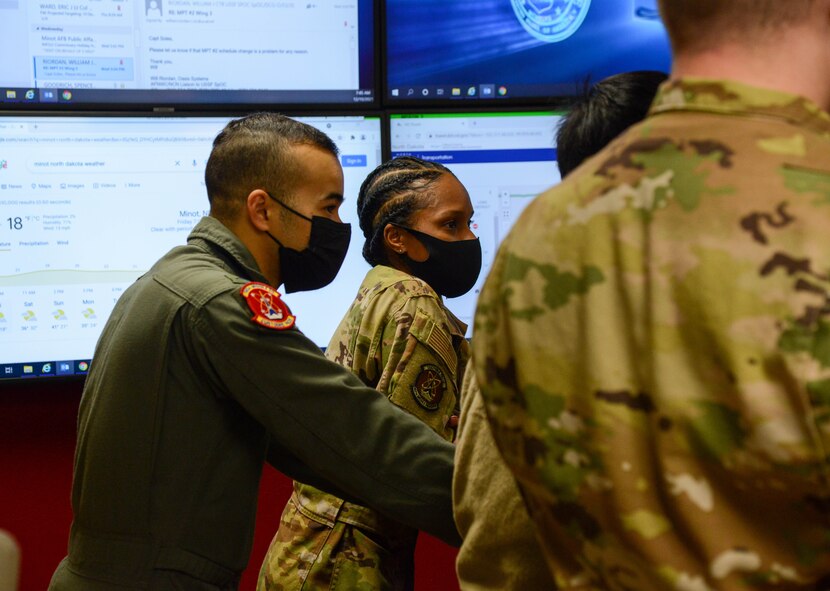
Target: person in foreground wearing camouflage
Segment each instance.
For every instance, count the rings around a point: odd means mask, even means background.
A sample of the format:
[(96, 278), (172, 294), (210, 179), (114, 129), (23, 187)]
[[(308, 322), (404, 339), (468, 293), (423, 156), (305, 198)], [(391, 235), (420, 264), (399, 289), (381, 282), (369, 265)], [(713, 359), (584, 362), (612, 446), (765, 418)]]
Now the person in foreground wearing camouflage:
[[(542, 590), (554, 587), (524, 503), (512, 475), (499, 454), (488, 425), (483, 401), (470, 362), (462, 384), (461, 403), (453, 478), (453, 500), (455, 521), (463, 541), (455, 563), (460, 587), (464, 591)], [(660, 84), (668, 78), (665, 73), (654, 71), (634, 71), (611, 76), (588, 88), (569, 105), (556, 133), (557, 163), (563, 179), (586, 159), (599, 151), (624, 130), (645, 117)]]
[(528, 207), (503, 244), (478, 302), (473, 343), (475, 369), (498, 447), (517, 480), (538, 533), (548, 566), (559, 589), (662, 590), (829, 589), (830, 583), (830, 482), (827, 477), (830, 406), (830, 117), (830, 0), (661, 0), (661, 9), (676, 53), (672, 79), (662, 87), (648, 116)]
[[(440, 296), (457, 297), (472, 289), (481, 269), (481, 247), (470, 228), (473, 210), (468, 192), (452, 173), (442, 165), (406, 156), (382, 164), (365, 179), (358, 198), (359, 223), (366, 239), (362, 255), (373, 266), (327, 348), (325, 356), (355, 373), (366, 384), (375, 388), (392, 403), (419, 418), (447, 441), (452, 441), (457, 420), (458, 392), (469, 355), (465, 335), (467, 327), (446, 308)], [(417, 531), (369, 509), (297, 481), (261, 570), (258, 590), (324, 589), (409, 590), (414, 588), (413, 560)]]

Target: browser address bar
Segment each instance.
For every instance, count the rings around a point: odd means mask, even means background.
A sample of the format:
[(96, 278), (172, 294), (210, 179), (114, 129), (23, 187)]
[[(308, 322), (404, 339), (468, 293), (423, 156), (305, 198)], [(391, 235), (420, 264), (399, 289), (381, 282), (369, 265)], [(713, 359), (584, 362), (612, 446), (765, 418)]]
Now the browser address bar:
[(28, 160), (27, 168), (30, 172), (40, 174), (71, 174), (75, 173), (86, 174), (91, 172), (100, 173), (136, 173), (143, 172), (192, 173), (196, 172), (201, 174), (204, 170), (206, 161), (204, 153), (184, 153), (172, 156), (164, 155), (155, 158), (119, 156), (98, 157), (94, 156), (79, 156), (67, 157), (63, 155), (51, 157), (42, 155)]

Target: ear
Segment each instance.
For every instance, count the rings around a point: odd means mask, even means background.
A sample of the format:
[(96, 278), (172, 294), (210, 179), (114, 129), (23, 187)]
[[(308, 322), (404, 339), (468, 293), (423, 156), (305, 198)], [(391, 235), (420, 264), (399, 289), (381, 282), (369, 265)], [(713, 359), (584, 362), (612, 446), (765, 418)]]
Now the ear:
[(247, 197), (245, 204), (247, 216), (250, 222), (256, 229), (264, 231), (268, 230), (268, 223), (270, 219), (270, 214), (268, 209), (269, 203), (269, 199), (267, 193), (259, 188), (250, 193)]
[(402, 254), (406, 252), (406, 244), (404, 232), (402, 232), (400, 228), (390, 223), (384, 227), (383, 234), (385, 247), (391, 251), (398, 254)]

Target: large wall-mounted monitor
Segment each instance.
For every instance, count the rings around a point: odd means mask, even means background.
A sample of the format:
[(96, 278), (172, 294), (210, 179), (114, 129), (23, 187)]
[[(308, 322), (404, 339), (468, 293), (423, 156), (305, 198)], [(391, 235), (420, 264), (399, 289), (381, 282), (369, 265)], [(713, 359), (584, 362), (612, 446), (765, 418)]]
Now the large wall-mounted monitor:
[(657, 11), (657, 0), (453, 0), (386, 0), (386, 100), (393, 104), (426, 104), (451, 101), (525, 103), (578, 94), (587, 82), (593, 83), (613, 74), (636, 70), (670, 71), (671, 56), (668, 38)]
[[(204, 168), (214, 138), (229, 119), (225, 117), (57, 117), (0, 115), (0, 325), (0, 379), (81, 375), (88, 371), (95, 343), (119, 295), (170, 248), (184, 243), (191, 228), (209, 210), (204, 184)], [(341, 218), (357, 227), (356, 199), (361, 181), (381, 160), (381, 121), (379, 117), (299, 117), (327, 133), (338, 145), (345, 178), (345, 198)], [(298, 327), (322, 347), (326, 346), (369, 267), (361, 258), (362, 239), (357, 231), (340, 275), (329, 287), (318, 291), (290, 294), (285, 299), (298, 319)]]
[(471, 335), (473, 315), (478, 294), (490, 268), (498, 246), (526, 205), (541, 192), (559, 182), (561, 178), (558, 168), (555, 135), (562, 113), (533, 111), (529, 112), (414, 114), (392, 114), (390, 132), (392, 156), (410, 155), (442, 163), (450, 169), (468, 190), (475, 211), (473, 231), (481, 240), (483, 265), (478, 281), (471, 291), (460, 297), (446, 300), (447, 306), (463, 321), (469, 325)]
[(118, 105), (187, 108), (222, 105), (283, 105), (330, 104), (370, 108), (376, 99), (375, 0), (74, 0), (70, 2), (0, 0), (0, 108), (72, 109)]

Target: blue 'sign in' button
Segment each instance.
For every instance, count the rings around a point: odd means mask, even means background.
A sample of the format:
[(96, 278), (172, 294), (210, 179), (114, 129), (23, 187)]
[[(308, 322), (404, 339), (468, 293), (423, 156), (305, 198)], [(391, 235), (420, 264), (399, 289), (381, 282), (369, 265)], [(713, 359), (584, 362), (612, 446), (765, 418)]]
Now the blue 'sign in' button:
[(367, 155), (341, 155), (341, 162), (343, 167), (367, 167)]

